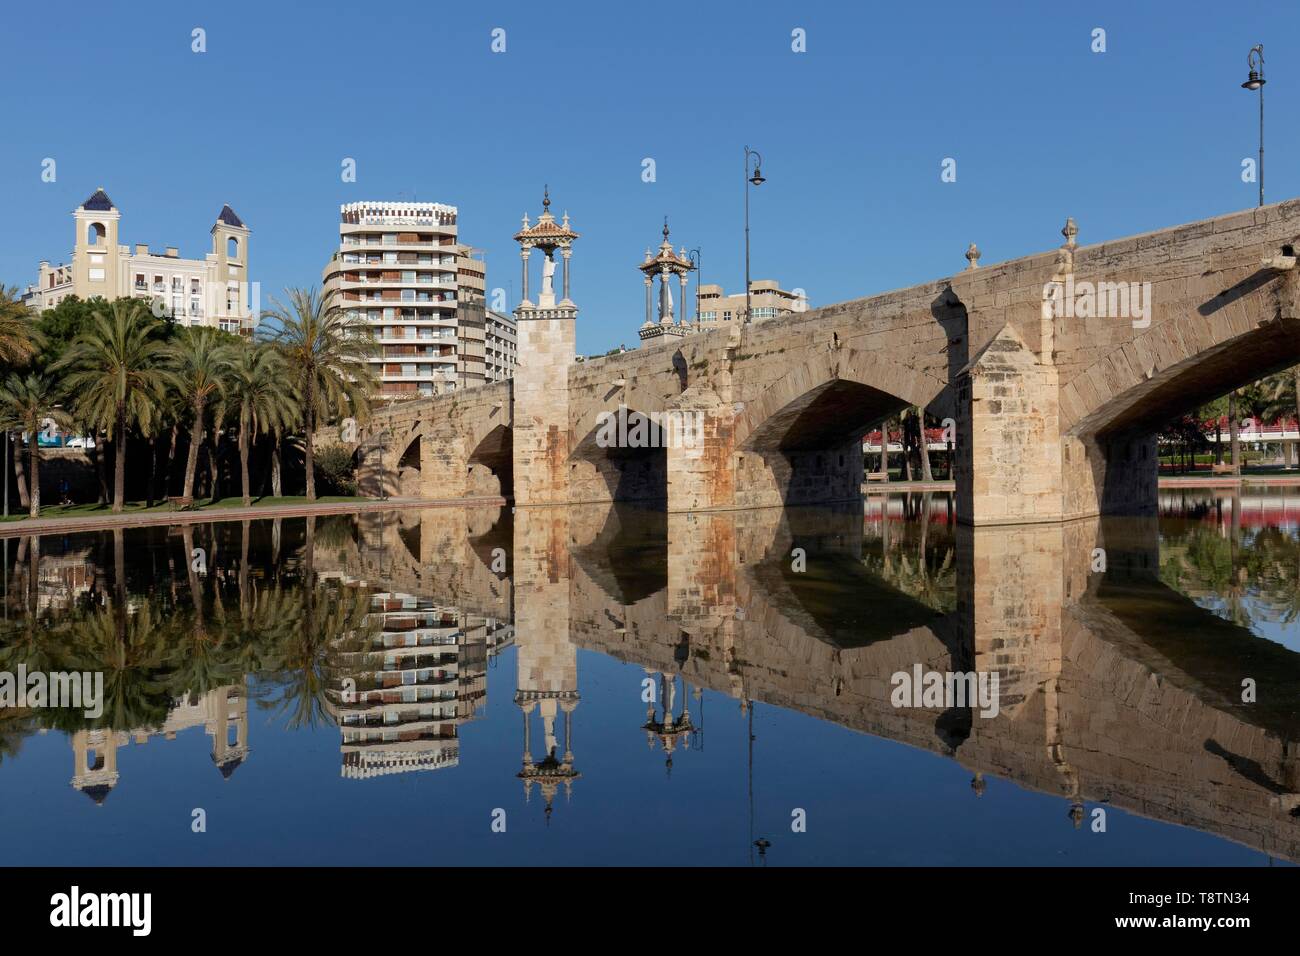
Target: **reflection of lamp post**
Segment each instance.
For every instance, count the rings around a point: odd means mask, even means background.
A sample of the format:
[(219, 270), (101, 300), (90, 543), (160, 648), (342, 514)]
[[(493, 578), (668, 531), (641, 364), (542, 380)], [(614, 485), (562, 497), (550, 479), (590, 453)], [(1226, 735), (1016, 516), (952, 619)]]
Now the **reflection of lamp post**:
[(702, 279), (702, 253), (700, 248), (696, 247), (688, 252), (688, 258), (697, 274), (696, 283), (697, 288), (696, 295), (696, 308), (695, 319), (697, 327), (699, 326), (701, 321), (700, 308), (700, 286)]
[[(749, 186), (759, 186), (766, 181), (761, 172), (761, 154), (745, 145), (744, 149), (745, 195), (745, 279), (746, 311), (743, 323), (748, 324), (751, 320), (750, 259), (749, 194)], [(754, 159), (754, 166), (751, 176), (750, 165), (751, 155)]]
[(1263, 88), (1265, 84), (1263, 50), (1262, 44), (1257, 44), (1248, 52), (1248, 80), (1240, 85), (1245, 89), (1259, 92), (1259, 114), (1260, 118), (1258, 182), (1260, 207), (1264, 204), (1264, 111)]

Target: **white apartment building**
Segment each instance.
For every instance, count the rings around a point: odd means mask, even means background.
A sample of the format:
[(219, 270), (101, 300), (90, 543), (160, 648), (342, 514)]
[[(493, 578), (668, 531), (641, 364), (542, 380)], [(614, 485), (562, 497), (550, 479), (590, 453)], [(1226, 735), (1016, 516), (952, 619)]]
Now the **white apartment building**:
[(362, 201), (341, 205), (340, 246), (323, 271), (324, 287), (338, 297), (342, 307), (369, 326), (381, 352), (371, 360), (381, 398), (404, 399), (443, 394), (485, 382), (485, 265), (476, 251), (458, 242), (456, 207), (439, 203)]
[(514, 316), (487, 309), (485, 319), (485, 380), (490, 383), (512, 378), (517, 362), (517, 324)]

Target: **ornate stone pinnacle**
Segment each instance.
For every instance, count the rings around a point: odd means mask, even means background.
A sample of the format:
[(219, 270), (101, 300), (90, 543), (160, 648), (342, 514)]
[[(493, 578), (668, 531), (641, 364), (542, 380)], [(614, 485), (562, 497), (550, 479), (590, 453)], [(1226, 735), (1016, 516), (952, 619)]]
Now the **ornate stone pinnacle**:
[(667, 240), (669, 236), (668, 218), (665, 214), (664, 220), (663, 233), (665, 240)]
[(549, 210), (550, 203), (549, 196), (549, 185), (544, 183), (544, 197), (543, 204), (544, 212)]
[(1076, 237), (1078, 233), (1078, 227), (1072, 217), (1067, 217), (1065, 225), (1061, 231), (1066, 240), (1066, 245), (1071, 248), (1075, 247), (1076, 243)]
[(965, 257), (968, 261), (968, 270), (972, 270), (979, 267), (978, 262), (981, 256), (980, 251), (975, 243), (972, 242), (969, 246), (965, 253)]

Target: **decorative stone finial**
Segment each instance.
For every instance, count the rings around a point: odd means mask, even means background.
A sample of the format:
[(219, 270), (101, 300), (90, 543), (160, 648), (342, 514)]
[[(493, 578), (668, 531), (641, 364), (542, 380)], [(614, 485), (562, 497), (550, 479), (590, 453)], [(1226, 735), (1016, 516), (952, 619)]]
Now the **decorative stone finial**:
[(666, 214), (664, 218), (663, 235), (665, 240), (667, 240), (669, 236), (668, 216), (667, 218)]
[(1072, 217), (1067, 217), (1065, 225), (1061, 231), (1066, 240), (1066, 245), (1072, 249), (1076, 246), (1076, 237), (1078, 233), (1078, 227)]
[(978, 262), (981, 256), (980, 251), (975, 243), (972, 242), (969, 246), (965, 253), (965, 257), (968, 261), (968, 270), (978, 269), (979, 265)]
[(544, 184), (544, 197), (543, 204), (544, 212), (548, 212), (550, 204), (549, 195), (549, 188), (548, 184)]

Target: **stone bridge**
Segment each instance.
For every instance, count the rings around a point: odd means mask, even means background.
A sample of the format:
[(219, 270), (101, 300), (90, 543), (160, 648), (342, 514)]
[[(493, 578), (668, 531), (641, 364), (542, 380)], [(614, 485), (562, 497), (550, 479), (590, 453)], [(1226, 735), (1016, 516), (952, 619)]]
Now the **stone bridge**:
[[(860, 437), (887, 417), (911, 405), (955, 422), (957, 517), (965, 524), (1025, 523), (1115, 513), (1155, 513), (1154, 432), (1172, 417), (1300, 359), (1300, 298), (1294, 250), (1300, 231), (1300, 199), (1096, 245), (1078, 245), (1072, 220), (1058, 249), (963, 272), (926, 284), (836, 304), (791, 317), (686, 336), (670, 344), (576, 363), (573, 352), (576, 307), (540, 308), (525, 300), (518, 309), (520, 362), (513, 381), (378, 410), (356, 437), (364, 489), (442, 498), (502, 495), (520, 506), (660, 499), (671, 513), (856, 499), (864, 476)], [(602, 441), (602, 416), (619, 414), (650, 419), (649, 441)], [(687, 440), (674, 440), (668, 426), (677, 420), (698, 424)]]

